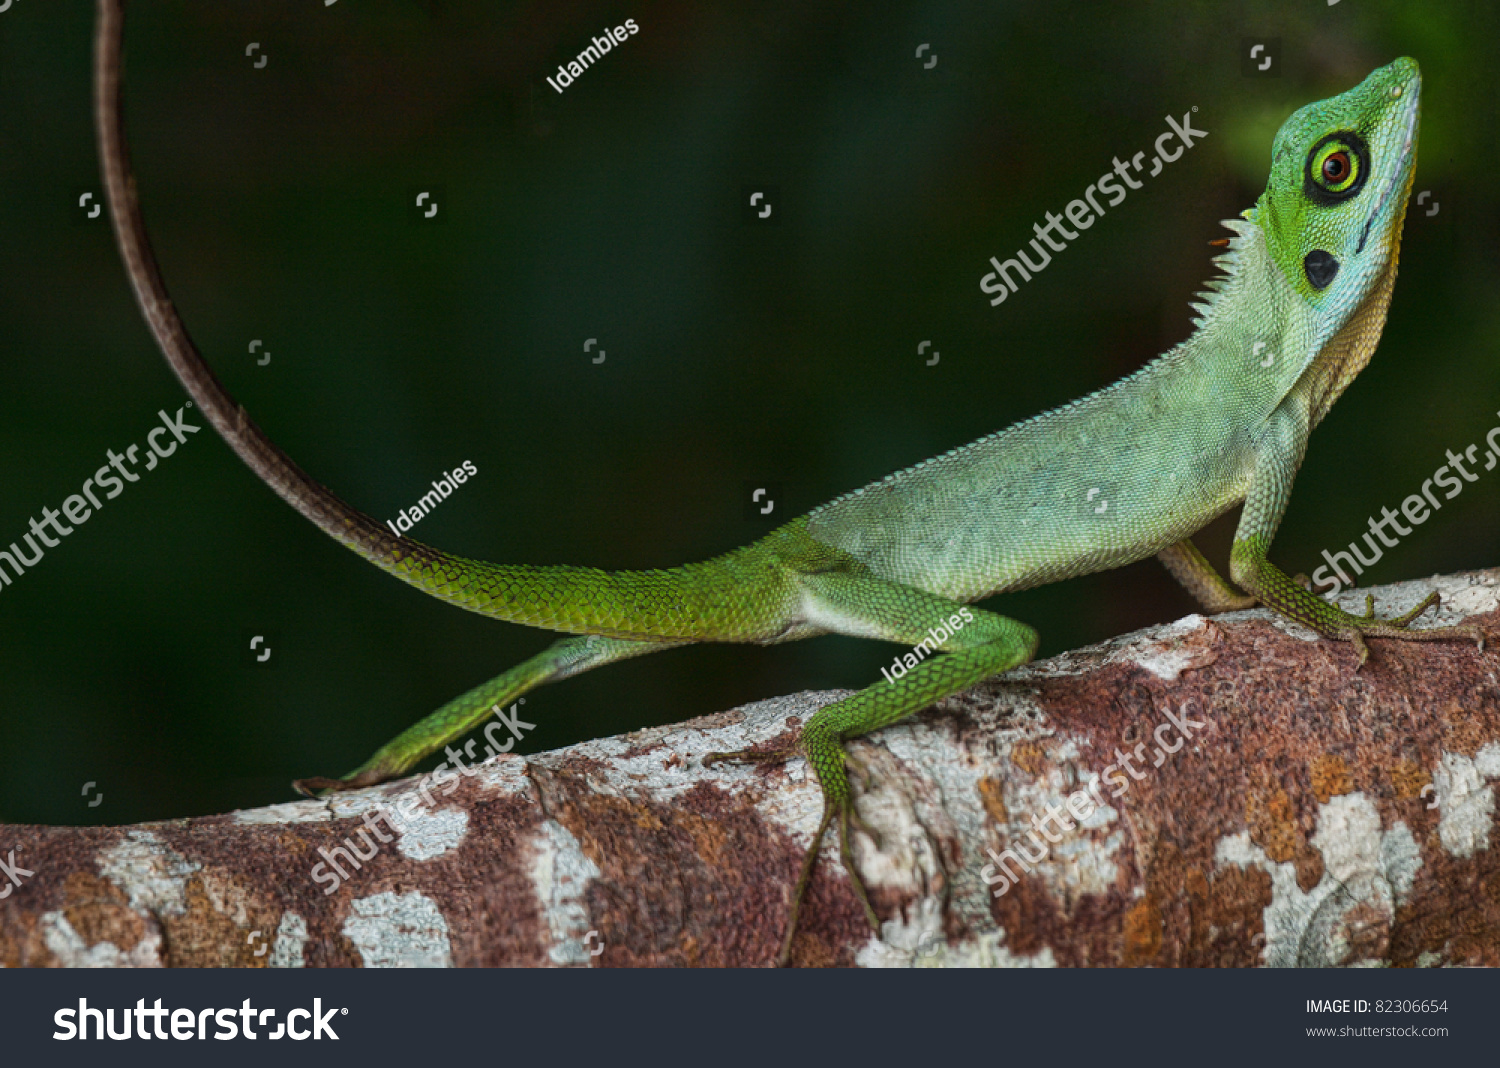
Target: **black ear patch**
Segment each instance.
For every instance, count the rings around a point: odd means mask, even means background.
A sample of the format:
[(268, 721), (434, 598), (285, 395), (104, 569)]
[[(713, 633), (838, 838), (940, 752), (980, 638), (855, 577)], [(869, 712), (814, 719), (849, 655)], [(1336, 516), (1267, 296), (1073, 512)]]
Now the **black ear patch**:
[(1339, 269), (1340, 265), (1336, 258), (1327, 251), (1315, 249), (1304, 258), (1304, 268), (1307, 279), (1314, 289), (1322, 290), (1332, 281)]

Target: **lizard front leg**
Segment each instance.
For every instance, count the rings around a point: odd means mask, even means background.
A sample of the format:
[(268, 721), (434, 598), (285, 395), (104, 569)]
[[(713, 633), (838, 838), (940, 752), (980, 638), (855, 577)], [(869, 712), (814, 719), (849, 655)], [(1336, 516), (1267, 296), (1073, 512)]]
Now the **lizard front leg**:
[[(837, 816), (842, 860), (873, 929), (880, 926), (851, 857), (849, 830), (850, 821), (859, 824), (846, 773), (849, 761), (843, 742), (894, 723), (985, 678), (1028, 662), (1035, 653), (1039, 636), (1026, 624), (913, 588), (863, 575), (844, 573), (800, 575), (808, 618), (831, 632), (908, 644), (921, 651), (920, 662), (896, 680), (880, 682), (823, 708), (808, 720), (794, 749), (775, 752), (710, 753), (704, 757), (705, 766), (720, 760), (777, 761), (803, 754), (815, 772), (824, 798), (824, 814), (807, 852), (794, 892), (778, 965), (789, 964), (800, 905), (812, 875), (824, 833)], [(933, 633), (948, 637), (934, 642)]]
[(1483, 634), (1471, 625), (1410, 630), (1408, 624), (1441, 600), (1436, 590), (1408, 612), (1385, 621), (1375, 617), (1372, 597), (1367, 597), (1367, 614), (1357, 617), (1313, 594), (1271, 563), (1266, 553), (1288, 503), (1293, 478), (1302, 458), (1307, 435), (1306, 417), (1294, 394), (1271, 417), (1257, 442), (1258, 458), (1231, 551), (1231, 578), (1262, 604), (1330, 638), (1348, 641), (1356, 647), (1361, 667), (1369, 657), (1366, 636), (1416, 641), (1473, 640), (1483, 650)]

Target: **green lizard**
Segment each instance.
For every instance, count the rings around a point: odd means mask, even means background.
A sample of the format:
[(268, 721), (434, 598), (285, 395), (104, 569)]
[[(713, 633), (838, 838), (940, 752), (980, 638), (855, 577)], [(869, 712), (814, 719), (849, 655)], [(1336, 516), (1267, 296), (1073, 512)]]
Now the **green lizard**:
[[(1255, 208), (1226, 224), (1234, 233), (1190, 339), (1131, 376), (1101, 391), (843, 496), (735, 552), (671, 570), (611, 573), (582, 567), (500, 565), (456, 557), (392, 532), (309, 478), (252, 423), (205, 364), (169, 301), (146, 236), (126, 153), (120, 104), (120, 0), (99, 0), (96, 103), (106, 188), (119, 244), (146, 318), (173, 368), (208, 420), (266, 484), (326, 532), (382, 569), (438, 598), (492, 617), (573, 635), (423, 718), (342, 779), (303, 779), (302, 792), (359, 788), (397, 776), (532, 688), (612, 662), (696, 642), (780, 643), (833, 632), (940, 650), (905, 673), (826, 706), (808, 720), (792, 750), (705, 755), (704, 761), (808, 759), (823, 790), (824, 812), (795, 886), (780, 962), (788, 962), (800, 904), (828, 826), (837, 818), (844, 865), (873, 927), (879, 927), (850, 854), (850, 822), (858, 826), (842, 742), (893, 723), (981, 680), (1028, 662), (1038, 646), (1033, 628), (995, 612), (964, 607), (976, 599), (1127, 564), (1156, 554), (1211, 613), (1262, 603), (1328, 637), (1353, 643), (1363, 664), (1366, 637), (1482, 640), (1475, 628), (1404, 629), (1439, 598), (1435, 593), (1396, 620), (1351, 615), (1311, 594), (1266, 557), (1312, 429), (1371, 356), (1386, 317), (1414, 164), (1420, 84), (1418, 65), (1406, 57), (1378, 70), (1353, 90), (1295, 112), (1275, 138), (1270, 182)], [(1229, 568), (1239, 593), (1198, 553), (1188, 537), (1243, 500)]]

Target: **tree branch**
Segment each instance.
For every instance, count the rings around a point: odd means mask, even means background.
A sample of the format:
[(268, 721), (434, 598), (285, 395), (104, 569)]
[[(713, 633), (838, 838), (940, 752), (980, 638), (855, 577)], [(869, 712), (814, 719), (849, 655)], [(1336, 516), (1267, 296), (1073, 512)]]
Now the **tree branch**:
[[(857, 804), (880, 843), (857, 834), (854, 851), (885, 928), (873, 939), (829, 839), (810, 892), (793, 960), (806, 965), (1011, 965), (1500, 964), (1500, 852), (1491, 847), (1500, 752), (1500, 688), (1494, 656), (1465, 643), (1372, 642), (1372, 660), (1357, 672), (1355, 651), (1254, 610), (1208, 619), (1194, 616), (1021, 668), (849, 746), (872, 775)], [(324, 799), (224, 815), (116, 828), (0, 827), (0, 854), (17, 872), (0, 904), (0, 964), (19, 965), (762, 965), (774, 960), (799, 859), (820, 814), (820, 795), (801, 758), (782, 767), (700, 766), (704, 752), (789, 741), (798, 723), (840, 693), (802, 693), (687, 722), (524, 757), (500, 756), (447, 783), (412, 779)], [(1375, 589), (1378, 612), (1388, 616), (1439, 588), (1445, 607), (1424, 623), (1469, 621), (1495, 634), (1500, 569)], [(1349, 592), (1344, 605), (1360, 611), (1363, 592)]]

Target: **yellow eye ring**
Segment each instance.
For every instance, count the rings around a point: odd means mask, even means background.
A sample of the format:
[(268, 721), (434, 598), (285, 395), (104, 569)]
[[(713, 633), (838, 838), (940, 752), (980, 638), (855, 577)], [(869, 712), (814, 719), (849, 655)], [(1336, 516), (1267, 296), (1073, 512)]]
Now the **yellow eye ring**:
[(1363, 140), (1351, 132), (1329, 134), (1320, 140), (1310, 151), (1306, 161), (1305, 188), (1311, 198), (1321, 203), (1328, 204), (1354, 196), (1362, 187), (1368, 175), (1368, 150)]
[(1333, 193), (1340, 193), (1346, 190), (1358, 179), (1358, 160), (1340, 141), (1329, 142), (1315, 157), (1314, 162), (1315, 181), (1327, 191)]

